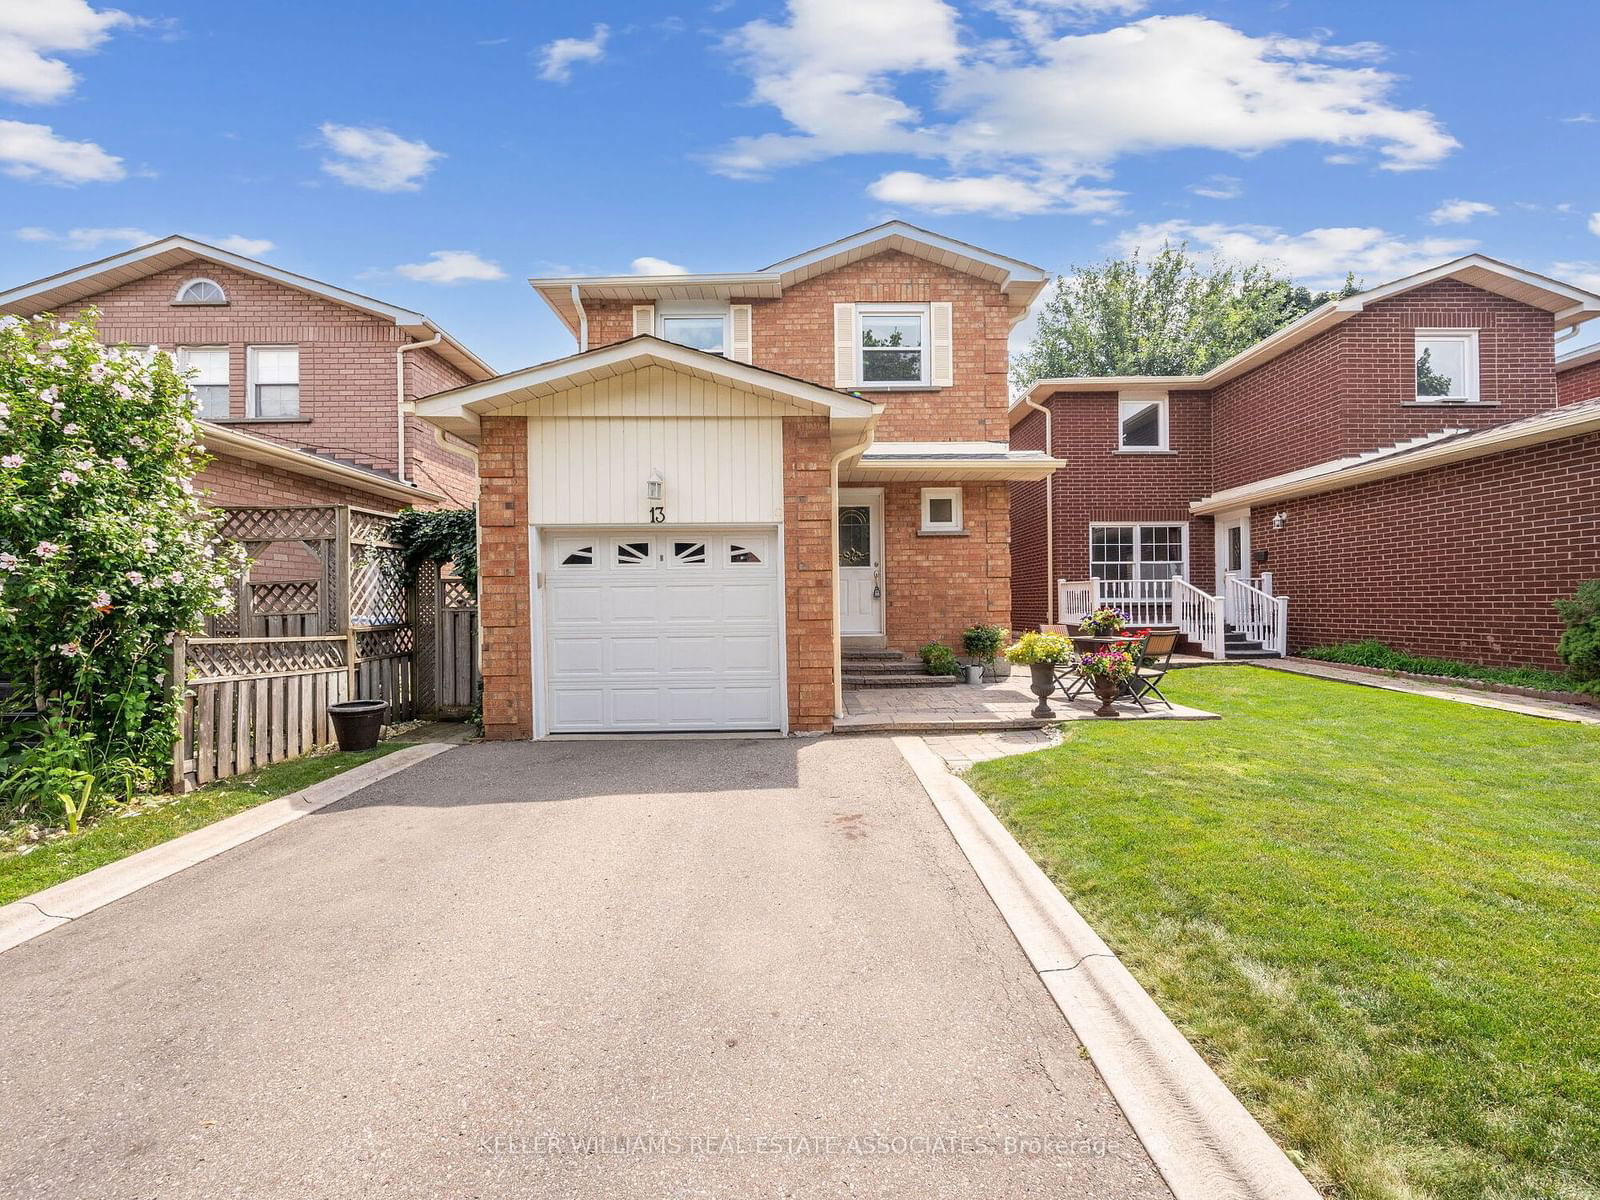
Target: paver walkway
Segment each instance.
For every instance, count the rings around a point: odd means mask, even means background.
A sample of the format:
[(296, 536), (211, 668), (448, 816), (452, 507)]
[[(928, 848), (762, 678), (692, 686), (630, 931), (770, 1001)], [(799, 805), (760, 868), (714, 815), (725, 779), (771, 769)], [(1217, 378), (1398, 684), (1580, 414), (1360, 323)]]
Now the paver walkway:
[(1171, 1200), (1166, 1187), (922, 789), (889, 738), (483, 743), (460, 747), (0, 955), (0, 1195), (12, 1200), (283, 1198), (830, 1196)]
[[(1028, 688), (1026, 671), (1014, 671), (1009, 679), (977, 686), (961, 683), (943, 687), (897, 688), (868, 688), (844, 691), (846, 717), (835, 719), (835, 732), (930, 732), (1037, 729), (1065, 720), (1093, 719), (1098, 702), (1089, 695), (1068, 703), (1057, 693), (1050, 698), (1055, 717), (1044, 720), (1031, 716), (1037, 700)], [(1147, 712), (1125, 699), (1116, 705), (1122, 719), (1155, 720), (1183, 720), (1214, 719), (1216, 715), (1179, 705), (1169, 709), (1151, 701)]]

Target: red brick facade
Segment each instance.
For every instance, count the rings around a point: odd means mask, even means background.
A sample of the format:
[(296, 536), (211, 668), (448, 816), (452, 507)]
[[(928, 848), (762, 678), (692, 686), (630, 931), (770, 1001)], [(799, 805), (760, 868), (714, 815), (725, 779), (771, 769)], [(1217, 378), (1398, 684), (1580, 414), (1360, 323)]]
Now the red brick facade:
[[(1541, 445), (1256, 509), (1252, 521), (1252, 547), (1269, 549), (1276, 591), (1290, 597), (1290, 649), (1376, 637), (1392, 646), (1415, 653), (1476, 662), (1558, 665), (1553, 651), (1561, 629), (1551, 601), (1570, 596), (1581, 581), (1600, 576), (1600, 434)], [(1285, 513), (1284, 529), (1272, 530), (1273, 513)]]
[(921, 501), (919, 484), (891, 484), (884, 488), (885, 626), (888, 647), (914, 655), (928, 640), (940, 640), (960, 653), (962, 630), (976, 623), (996, 624), (1009, 628), (1011, 620), (1010, 507), (1008, 485), (969, 483), (962, 486), (963, 534), (921, 534)]
[(480, 649), (485, 737), (493, 740), (526, 739), (533, 735), (533, 705), (530, 590), (533, 582), (528, 515), (529, 484), (526, 419), (517, 417), (486, 417), (482, 420), (479, 462), (479, 597)]
[(823, 731), (831, 728), (835, 705), (835, 606), (833, 562), (834, 511), (829, 423), (826, 417), (798, 417), (783, 420), (784, 519), (788, 705), (792, 732)]
[[(1189, 580), (1206, 591), (1216, 591), (1213, 521), (1189, 515), (1189, 503), (1220, 491), (1449, 428), (1483, 428), (1550, 411), (1559, 403), (1550, 313), (1453, 280), (1442, 280), (1381, 302), (1211, 392), (1170, 393), (1170, 454), (1117, 454), (1116, 394), (1060, 394), (1046, 401), (1053, 414), (1055, 454), (1069, 463), (1055, 476), (1055, 577), (1088, 578), (1088, 525), (1093, 522), (1189, 522)], [(1550, 602), (1600, 572), (1600, 441), (1590, 438), (1529, 448), (1290, 502), (1264, 502), (1252, 508), (1252, 572), (1271, 571), (1276, 593), (1289, 597), (1290, 648), (1375, 637), (1406, 650), (1472, 661), (1551, 663), (1559, 629)], [(1476, 328), (1479, 341), (1479, 404), (1444, 407), (1415, 400), (1414, 339), (1418, 328)], [(1014, 621), (1025, 629), (1045, 620), (1044, 484), (1018, 484), (1012, 488)], [(1569, 403), (1600, 393), (1599, 362), (1592, 378), (1561, 379), (1560, 402)], [(1043, 447), (1043, 418), (1029, 413), (1013, 430), (1014, 447)], [(1283, 530), (1272, 529), (1277, 512), (1286, 514)]]
[(1593, 361), (1580, 366), (1561, 371), (1557, 375), (1558, 401), (1564, 405), (1600, 397), (1600, 357)]
[[(356, 465), (393, 474), (397, 471), (396, 350), (411, 339), (392, 323), (327, 299), (241, 271), (199, 259), (104, 291), (61, 310), (64, 319), (98, 307), (102, 341), (174, 349), (179, 346), (228, 346), (230, 416), (223, 424), (294, 448), (313, 449)], [(291, 419), (251, 419), (246, 416), (247, 346), (296, 345), (300, 352), (299, 416)], [(407, 478), (461, 506), (473, 503), (477, 478), (470, 453), (449, 452), (438, 444), (432, 427), (412, 418), (407, 424)], [(413, 399), (469, 382), (461, 372), (429, 348), (406, 354), (406, 396)], [(227, 297), (227, 305), (174, 305), (180, 285), (200, 276), (217, 282)], [(317, 489), (308, 485), (306, 503)]]

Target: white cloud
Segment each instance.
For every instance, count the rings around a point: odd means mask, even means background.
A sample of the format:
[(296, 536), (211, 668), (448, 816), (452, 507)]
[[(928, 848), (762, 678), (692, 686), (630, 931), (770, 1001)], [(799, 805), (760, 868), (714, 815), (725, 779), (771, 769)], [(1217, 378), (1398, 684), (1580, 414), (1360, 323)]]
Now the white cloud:
[(1457, 198), (1445, 200), (1429, 214), (1428, 218), (1431, 224), (1437, 225), (1466, 223), (1479, 216), (1491, 216), (1498, 215), (1498, 211), (1493, 205), (1483, 202)]
[(119, 180), (126, 177), (121, 158), (108, 153), (95, 143), (69, 140), (58, 136), (50, 126), (0, 119), (0, 172), (24, 180), (69, 185), (87, 182), (105, 182)]
[(459, 250), (431, 251), (428, 262), (403, 264), (396, 267), (394, 272), (408, 279), (423, 282), (441, 284), (499, 280), (505, 278), (505, 272), (495, 263), (484, 259), (471, 251)]
[(98, 47), (115, 28), (139, 23), (132, 16), (114, 9), (95, 10), (84, 0), (16, 0), (0, 5), (0, 94), (23, 103), (40, 104), (56, 102), (70, 95), (78, 81), (75, 73), (55, 53), (89, 53)]
[(539, 52), (539, 78), (552, 82), (565, 83), (570, 81), (573, 65), (598, 62), (603, 58), (610, 30), (606, 24), (596, 24), (589, 39), (569, 37), (557, 39), (543, 46)]
[(259, 257), (275, 249), (275, 243), (266, 239), (252, 238), (238, 234), (231, 234), (218, 237), (194, 234), (195, 239), (247, 257)]
[(1577, 261), (1559, 261), (1552, 264), (1551, 273), (1554, 277), (1566, 281), (1593, 292), (1600, 292), (1600, 262), (1585, 260)]
[[(60, 233), (37, 225), (18, 229), (15, 236), (23, 241), (56, 243), (73, 250), (91, 251), (104, 246), (132, 247), (156, 241), (163, 236), (137, 227), (101, 227), (73, 228)], [(274, 249), (274, 243), (268, 240), (233, 234), (222, 236), (193, 233), (186, 236), (243, 255), (257, 257)]]
[(340, 157), (321, 161), (324, 172), (352, 186), (383, 192), (419, 190), (423, 178), (433, 169), (434, 161), (445, 156), (421, 140), (409, 140), (381, 127), (344, 126), (329, 122), (318, 127), (325, 145)]
[(1297, 234), (1266, 226), (1167, 222), (1140, 226), (1119, 235), (1116, 245), (1125, 254), (1137, 249), (1149, 253), (1165, 242), (1188, 243), (1191, 249), (1213, 253), (1231, 261), (1268, 264), (1286, 271), (1299, 282), (1315, 285), (1338, 285), (1349, 271), (1374, 286), (1436, 265), (1474, 250), (1478, 243), (1470, 239), (1438, 237), (1411, 239), (1374, 227), (1328, 227), (1311, 229)]
[(681, 275), (690, 273), (687, 267), (661, 258), (650, 256), (640, 256), (631, 261), (631, 272), (637, 275)]
[(1001, 216), (1019, 216), (1058, 211), (1078, 213), (1108, 213), (1117, 211), (1122, 193), (1116, 190), (1073, 187), (1059, 182), (1000, 175), (936, 178), (912, 171), (897, 171), (884, 175), (869, 186), (869, 195), (887, 204), (902, 205), (940, 214), (985, 213)]
[[(847, 154), (901, 154), (943, 161), (952, 180), (1005, 176), (1060, 195), (1056, 208), (1071, 209), (1071, 188), (1086, 180), (1104, 182), (1117, 160), (1131, 154), (1192, 147), (1248, 155), (1302, 141), (1376, 155), (1387, 170), (1431, 167), (1459, 144), (1428, 112), (1394, 103), (1395, 77), (1364, 62), (1382, 51), (1369, 43), (1340, 47), (1319, 39), (1250, 36), (1221, 22), (1199, 16), (1153, 16), (1107, 31), (1056, 36), (1052, 21), (1084, 6), (1008, 1), (995, 10), (1015, 28), (1017, 38), (981, 42), (963, 27), (950, 0), (790, 0), (786, 23), (752, 20), (726, 42), (752, 80), (752, 101), (776, 110), (784, 128), (735, 139), (709, 158), (714, 171), (738, 177)], [(1002, 188), (999, 212), (1013, 211), (1015, 188)], [(1115, 4), (1101, 7), (1106, 14), (1127, 10)]]
[(1597, 119), (1592, 113), (1584, 112), (1562, 118), (1561, 119), (1563, 123), (1583, 124), (1591, 124), (1596, 123)]
[(1242, 181), (1236, 177), (1223, 174), (1214, 174), (1202, 183), (1189, 186), (1188, 190), (1200, 196), (1215, 199), (1235, 199), (1243, 194)]
[(1588, 227), (1589, 231), (1597, 236), (1600, 236), (1600, 212), (1595, 212), (1590, 215), (1588, 222)]

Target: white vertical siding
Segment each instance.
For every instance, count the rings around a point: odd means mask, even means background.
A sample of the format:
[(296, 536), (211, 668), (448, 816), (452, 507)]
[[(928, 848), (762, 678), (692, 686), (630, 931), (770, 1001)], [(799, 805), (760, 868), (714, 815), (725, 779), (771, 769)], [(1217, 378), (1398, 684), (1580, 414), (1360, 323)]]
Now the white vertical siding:
[(665, 478), (662, 502), (668, 524), (775, 524), (782, 521), (782, 407), (697, 377), (651, 368), (629, 375), (599, 380), (527, 407), (529, 431), (530, 520), (533, 524), (636, 525), (650, 522), (645, 483), (653, 469)]

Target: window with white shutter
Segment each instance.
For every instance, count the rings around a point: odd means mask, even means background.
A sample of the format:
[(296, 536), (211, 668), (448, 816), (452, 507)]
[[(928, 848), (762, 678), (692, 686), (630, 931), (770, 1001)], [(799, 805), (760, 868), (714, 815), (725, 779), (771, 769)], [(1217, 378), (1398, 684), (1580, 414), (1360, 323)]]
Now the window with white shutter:
[(656, 333), (655, 322), (655, 310), (654, 305), (634, 305), (632, 309), (633, 323), (633, 336), (649, 335)]
[(744, 363), (753, 363), (753, 319), (752, 306), (748, 304), (735, 304), (730, 306), (729, 315), (730, 334), (728, 356), (732, 360)]

